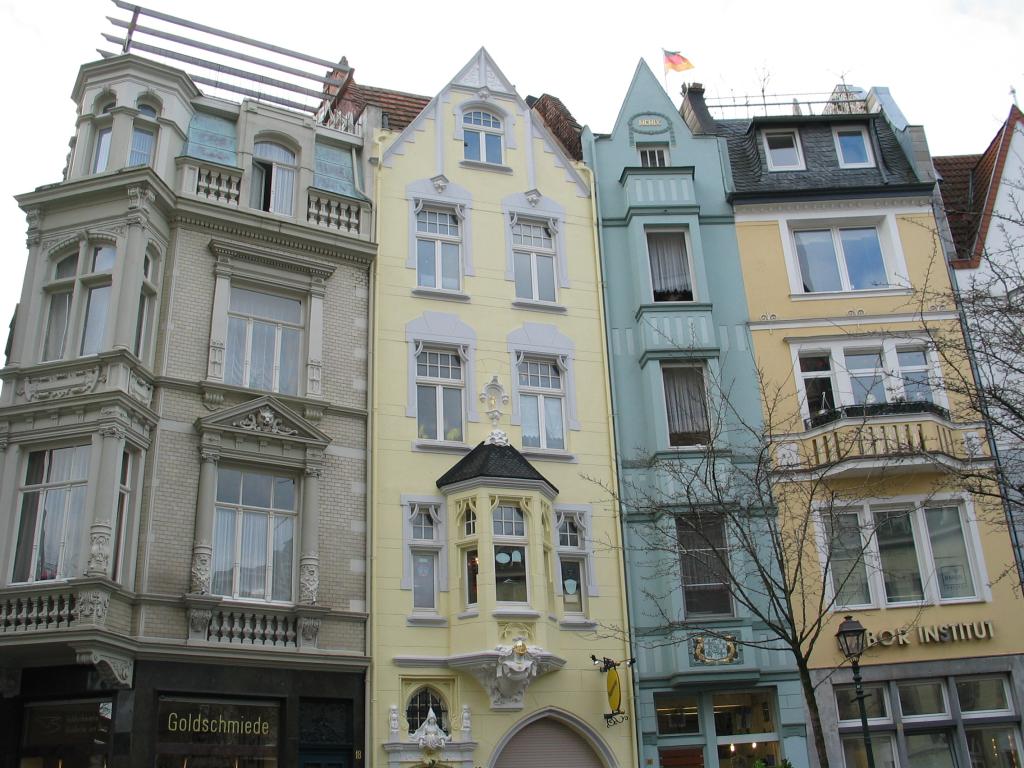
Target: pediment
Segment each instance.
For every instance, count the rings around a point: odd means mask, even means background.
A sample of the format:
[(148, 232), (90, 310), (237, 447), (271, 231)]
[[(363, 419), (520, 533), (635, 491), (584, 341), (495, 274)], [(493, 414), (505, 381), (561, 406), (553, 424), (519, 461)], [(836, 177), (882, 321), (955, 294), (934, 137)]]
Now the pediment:
[(318, 444), (325, 446), (331, 442), (331, 438), (297, 413), (272, 396), (266, 395), (237, 405), (222, 409), (196, 421), (196, 429), (201, 433), (231, 433), (297, 442)]
[(485, 89), (489, 92), (516, 95), (515, 89), (498, 67), (485, 49), (481, 48), (473, 58), (469, 61), (452, 81), (452, 85), (478, 89)]

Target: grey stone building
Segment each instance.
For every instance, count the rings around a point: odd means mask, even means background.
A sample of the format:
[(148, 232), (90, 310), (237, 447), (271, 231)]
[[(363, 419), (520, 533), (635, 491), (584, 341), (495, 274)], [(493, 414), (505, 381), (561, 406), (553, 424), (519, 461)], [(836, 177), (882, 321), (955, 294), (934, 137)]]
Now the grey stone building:
[(65, 179), (17, 198), (28, 219), (28, 266), (13, 328), (0, 398), (0, 542), (0, 766), (361, 765), (366, 653), (366, 509), (369, 268), (376, 252), (359, 127), (327, 128), (312, 115), (247, 99), (237, 103), (203, 95), (192, 78), (176, 69), (130, 54), (83, 65), (72, 91), (79, 112)]

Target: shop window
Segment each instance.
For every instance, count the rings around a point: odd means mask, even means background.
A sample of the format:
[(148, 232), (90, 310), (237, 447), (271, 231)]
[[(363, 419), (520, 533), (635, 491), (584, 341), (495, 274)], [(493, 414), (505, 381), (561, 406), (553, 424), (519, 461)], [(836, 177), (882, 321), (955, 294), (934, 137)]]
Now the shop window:
[(15, 548), (12, 582), (23, 583), (76, 577), (82, 575), (81, 548), (85, 527), (85, 506), (89, 469), (90, 445), (76, 446), (32, 451), (28, 454), (24, 478), (20, 493), (21, 498), (19, 528)]
[(107, 766), (110, 755), (112, 736), (113, 702), (110, 698), (56, 703), (25, 703), (18, 765), (24, 768), (59, 766)]
[(172, 697), (159, 697), (157, 711), (155, 768), (182, 768), (186, 766), (235, 766), (249, 768), (277, 768), (280, 749), (280, 704), (273, 702), (238, 701), (227, 699), (191, 699)]
[(766, 691), (755, 691), (743, 693), (721, 693), (712, 695), (715, 728), (717, 739), (717, 748), (720, 765), (726, 768), (751, 765), (758, 760), (778, 764), (781, 756), (774, 722), (772, 694)]
[(673, 692), (655, 692), (654, 701), (657, 719), (657, 730), (660, 735), (673, 735), (696, 734), (700, 732), (699, 721), (699, 700), (697, 696), (687, 696)]
[(999, 725), (966, 727), (965, 731), (971, 768), (1015, 768), (1021, 765), (1021, 752), (1018, 740), (1018, 728), (1014, 726)]
[(955, 754), (953, 732), (946, 729), (942, 730), (906, 733), (905, 740), (908, 762), (908, 768), (958, 768), (958, 762)]
[(665, 747), (659, 749), (659, 764), (661, 768), (704, 768), (704, 746), (690, 746), (688, 747)]

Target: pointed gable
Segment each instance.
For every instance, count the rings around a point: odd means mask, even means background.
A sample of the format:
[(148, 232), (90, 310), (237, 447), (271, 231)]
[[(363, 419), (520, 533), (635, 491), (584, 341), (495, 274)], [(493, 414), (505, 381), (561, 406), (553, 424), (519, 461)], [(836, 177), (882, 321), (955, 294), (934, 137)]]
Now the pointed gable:
[(449, 486), (473, 480), (491, 480), (533, 483), (540, 483), (549, 490), (552, 496), (557, 495), (558, 489), (536, 470), (522, 454), (513, 446), (481, 442), (435, 482), (442, 490)]
[[(689, 133), (689, 129), (681, 118), (666, 91), (642, 58), (638, 64), (614, 124), (612, 135), (618, 137), (624, 131), (629, 132), (629, 145), (633, 145), (638, 141), (651, 140), (655, 137), (675, 143), (679, 130)], [(653, 126), (649, 132), (642, 123), (644, 118), (663, 121), (655, 135)]]
[(461, 86), (473, 89), (486, 89), (492, 92), (506, 94), (518, 98), (515, 88), (504, 75), (491, 58), (485, 48), (481, 48), (476, 54), (451, 81), (451, 85)]

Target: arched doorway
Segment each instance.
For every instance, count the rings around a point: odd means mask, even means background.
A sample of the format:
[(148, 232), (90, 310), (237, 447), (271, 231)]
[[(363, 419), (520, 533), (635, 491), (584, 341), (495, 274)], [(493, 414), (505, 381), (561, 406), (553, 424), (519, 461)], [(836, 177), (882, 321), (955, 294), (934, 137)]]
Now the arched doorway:
[(526, 725), (507, 741), (493, 764), (494, 768), (564, 768), (569, 765), (575, 768), (608, 768), (588, 740), (575, 730), (553, 717), (543, 717)]

